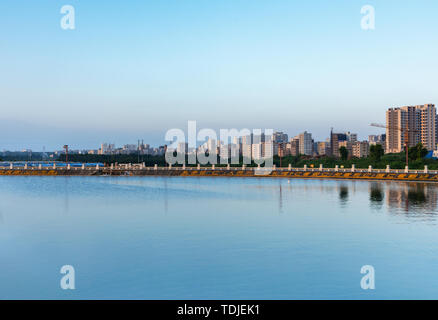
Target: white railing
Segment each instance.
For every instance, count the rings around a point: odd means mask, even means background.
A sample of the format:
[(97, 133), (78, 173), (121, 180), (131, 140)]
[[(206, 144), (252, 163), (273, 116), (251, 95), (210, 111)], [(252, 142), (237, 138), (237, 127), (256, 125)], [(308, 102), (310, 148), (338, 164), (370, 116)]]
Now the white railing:
[[(70, 170), (74, 171), (87, 170), (95, 170), (99, 169), (107, 171), (108, 170), (139, 170), (154, 171), (158, 170), (187, 171), (206, 171), (210, 170), (219, 171), (254, 171), (258, 169), (263, 169), (263, 167), (247, 167), (243, 168), (242, 166), (224, 167), (203, 166), (199, 168), (189, 166), (185, 167), (179, 166), (154, 167), (156, 166), (147, 167), (142, 164), (120, 164), (116, 166), (106, 167), (87, 164), (84, 167), (76, 165), (68, 167), (65, 165), (60, 166), (60, 164), (55, 163), (55, 165), (41, 165), (19, 162), (21, 163), (0, 163), (0, 169), (7, 170), (12, 170), (16, 169), (23, 170)], [(435, 175), (438, 174), (438, 170), (415, 170), (395, 169), (376, 169), (342, 168), (293, 168), (284, 167), (280, 168), (270, 168), (270, 170), (280, 172), (319, 172), (362, 173), (378, 173), (401, 174), (420, 174), (427, 173)]]

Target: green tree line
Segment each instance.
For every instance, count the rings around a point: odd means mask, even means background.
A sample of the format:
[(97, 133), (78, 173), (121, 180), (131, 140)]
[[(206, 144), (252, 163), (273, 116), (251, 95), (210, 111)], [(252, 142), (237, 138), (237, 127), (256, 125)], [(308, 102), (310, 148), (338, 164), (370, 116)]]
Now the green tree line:
[[(377, 169), (384, 169), (388, 165), (394, 169), (404, 169), (406, 156), (405, 152), (394, 154), (385, 154), (381, 145), (374, 145), (370, 147), (370, 153), (368, 157), (364, 158), (353, 158), (349, 157), (347, 149), (340, 148), (341, 158), (331, 157), (322, 157), (314, 158), (307, 156), (287, 156), (280, 158), (274, 155), (274, 164), (280, 168), (280, 161), (282, 167), (288, 167), (290, 163), (292, 167), (304, 167), (304, 165), (317, 168), (321, 164), (327, 168), (333, 168), (337, 165), (340, 167), (350, 168), (354, 164), (356, 168), (361, 168), (365, 169), (371, 166)], [(89, 155), (71, 154), (68, 158), (69, 162), (102, 163), (108, 164), (113, 163), (144, 163), (148, 166), (152, 166), (156, 164), (160, 166), (166, 166), (165, 156), (156, 156), (144, 155), (139, 157), (137, 154), (125, 155)], [(438, 160), (424, 158), (428, 151), (420, 144), (416, 146), (409, 148), (409, 167), (412, 169), (423, 169), (426, 164), (432, 170), (438, 170)], [(65, 155), (61, 154), (57, 160), (60, 161), (65, 161)], [(216, 166), (220, 167), (225, 165), (221, 165), (218, 157)], [(241, 166), (244, 162), (240, 158), (240, 163), (233, 166)], [(257, 166), (253, 161), (249, 166)]]

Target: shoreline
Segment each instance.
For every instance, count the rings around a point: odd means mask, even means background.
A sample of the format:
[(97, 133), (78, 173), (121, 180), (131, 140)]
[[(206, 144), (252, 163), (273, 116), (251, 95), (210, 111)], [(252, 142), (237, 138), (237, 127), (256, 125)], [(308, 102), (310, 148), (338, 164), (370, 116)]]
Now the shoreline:
[(107, 167), (101, 168), (92, 168), (82, 169), (78, 168), (68, 169), (63, 168), (49, 169), (25, 169), (21, 168), (7, 169), (0, 169), (0, 176), (123, 176), (127, 177), (132, 176), (170, 176), (193, 177), (221, 177), (274, 178), (303, 179), (342, 180), (360, 180), (383, 181), (425, 182), (438, 183), (438, 173), (434, 171), (430, 172), (419, 170), (405, 172), (402, 170), (374, 170), (370, 171), (362, 169), (353, 170), (349, 169), (288, 169), (283, 168), (279, 169), (274, 169), (268, 174), (256, 174), (256, 168), (234, 168), (230, 169), (218, 168), (204, 168), (200, 169), (192, 168), (153, 168), (115, 169)]

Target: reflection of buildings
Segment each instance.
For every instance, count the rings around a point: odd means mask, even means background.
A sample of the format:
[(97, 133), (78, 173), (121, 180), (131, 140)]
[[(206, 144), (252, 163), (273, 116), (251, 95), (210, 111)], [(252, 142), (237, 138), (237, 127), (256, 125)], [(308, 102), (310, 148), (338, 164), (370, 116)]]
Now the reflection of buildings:
[(385, 197), (386, 199), (386, 203), (390, 211), (403, 211), (411, 213), (418, 213), (427, 212), (434, 213), (437, 207), (438, 199), (438, 190), (436, 186), (430, 184), (414, 183), (394, 183), (391, 182), (387, 183), (376, 183), (371, 185), (370, 192), (370, 201), (374, 203), (382, 202)]
[(370, 184), (370, 198), (371, 202), (377, 204), (381, 204), (384, 198), (384, 193), (382, 187), (382, 183), (376, 182)]
[(282, 189), (281, 183), (279, 186), (279, 212), (282, 213), (283, 205)]
[(380, 210), (384, 204), (386, 204), (388, 212), (398, 214), (402, 213), (414, 217), (433, 217), (437, 214), (438, 194), (438, 187), (432, 184), (422, 183), (381, 182), (370, 182), (369, 195), (370, 203), (371, 207)]
[(341, 203), (342, 204), (346, 204), (348, 202), (349, 190), (348, 186), (344, 185), (341, 185), (339, 189), (339, 196)]

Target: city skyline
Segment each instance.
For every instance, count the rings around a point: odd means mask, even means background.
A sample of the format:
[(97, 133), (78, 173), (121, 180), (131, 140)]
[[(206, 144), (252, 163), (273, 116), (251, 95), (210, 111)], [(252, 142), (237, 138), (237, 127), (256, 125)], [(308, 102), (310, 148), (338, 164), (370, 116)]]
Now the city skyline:
[[(106, 140), (90, 148), (73, 145), (69, 145), (70, 151), (81, 152), (88, 151), (92, 154), (100, 154), (99, 151), (105, 149), (114, 150), (118, 149), (123, 150), (128, 150), (137, 152), (139, 148), (146, 146), (149, 148), (156, 149), (164, 146), (168, 146), (172, 143), (164, 140), (158, 144), (153, 144), (142, 138), (135, 141), (126, 141), (120, 144)], [(299, 139), (300, 136), (303, 136), (315, 143), (326, 142), (330, 140), (330, 132), (324, 139), (318, 140), (314, 139), (311, 132), (306, 130), (303, 132), (293, 134), (289, 134), (288, 132), (277, 130), (273, 130), (273, 135), (282, 134), (289, 138), (280, 142), (284, 143)], [(53, 149), (49, 149), (43, 146), (42, 150), (36, 150), (31, 148), (11, 149), (1, 148), (0, 152), (26, 152), (30, 151), (35, 152), (55, 152), (63, 151), (65, 145), (59, 145)], [(216, 139), (208, 139), (204, 141), (197, 140), (197, 149), (214, 141), (219, 143), (222, 145), (228, 145), (235, 144), (235, 140), (233, 141), (234, 137), (230, 137), (230, 140), (225, 144), (220, 138)], [(309, 146), (298, 146), (296, 147), (303, 151), (302, 154), (305, 155), (309, 152), (303, 150), (309, 150)], [(379, 134), (375, 135), (368, 134), (363, 141), (367, 141), (372, 136), (384, 135), (385, 133), (380, 132)], [(242, 136), (239, 136), (239, 143), (245, 145), (245, 141), (246, 135)], [(265, 142), (264, 137), (262, 141), (250, 141), (250, 145), (257, 144)], [(345, 134), (350, 133), (350, 131), (342, 130), (337, 130)], [(251, 132), (251, 137), (260, 137), (260, 136)], [(357, 139), (358, 133), (353, 133), (356, 137), (355, 141), (359, 141), (361, 139)], [(263, 129), (261, 135), (264, 136)], [(269, 135), (270, 139), (274, 139)]]
[(382, 131), (369, 127), (369, 123), (382, 121), (381, 111), (391, 106), (415, 105), (438, 102), (438, 93), (435, 87), (438, 49), (435, 39), (438, 28), (433, 22), (438, 5), (435, 1), (421, 1), (424, 5), (368, 2), (376, 9), (376, 29), (365, 31), (360, 27), (362, 0), (342, 3), (277, 1), (269, 3), (261, 1), (240, 1), (165, 3), (132, 1), (129, 6), (112, 1), (100, 4), (77, 0), (70, 3), (76, 10), (76, 30), (64, 30), (59, 26), (61, 1), (20, 4), (0, 3), (0, 12), (4, 13), (0, 23), (7, 44), (0, 54), (0, 65), (2, 69), (0, 131), (2, 142), (0, 149), (55, 149), (67, 144), (90, 148), (104, 141), (112, 141), (119, 145), (143, 137), (151, 144), (160, 145), (168, 128), (183, 128), (188, 120), (197, 120), (200, 126), (210, 128), (276, 128), (288, 132), (311, 132), (317, 140), (323, 140), (332, 126), (338, 131), (353, 130), (362, 138)]
[[(334, 130), (339, 132), (343, 135), (354, 135), (354, 139), (346, 138), (341, 139), (346, 141), (365, 142), (371, 144), (375, 143), (374, 139), (380, 135), (388, 135), (389, 149), (385, 143), (383, 144), (388, 153), (404, 151), (404, 138), (401, 130), (395, 135), (396, 128), (409, 128), (403, 119), (412, 119), (408, 121), (410, 129), (419, 130), (414, 139), (411, 132), (410, 147), (421, 141), (428, 150), (435, 150), (438, 140), (438, 126), (435, 125), (438, 123), (438, 117), (434, 104), (425, 104), (423, 105), (392, 107), (388, 108), (386, 112), (386, 125), (375, 125), (374, 123), (369, 125), (370, 131), (375, 131), (374, 127), (380, 126), (378, 134), (369, 132), (365, 135), (359, 135), (350, 131), (355, 129), (339, 130)], [(330, 141), (330, 145), (322, 147), (324, 149), (329, 148), (333, 150), (335, 156), (339, 156), (338, 147), (345, 146), (352, 153), (352, 146), (342, 145), (335, 147), (331, 144), (333, 140), (333, 127), (331, 127), (329, 135), (322, 139), (318, 139), (306, 130), (302, 132), (290, 134), (290, 131), (272, 129), (273, 133), (272, 138), (276, 140), (278, 139), (273, 137), (279, 134), (287, 138), (281, 143), (291, 142), (298, 139), (303, 135), (309, 135), (308, 141), (305, 146), (301, 143), (297, 145), (297, 150), (304, 155), (312, 155), (315, 150), (319, 149), (318, 145)], [(99, 154), (100, 150), (105, 148), (114, 149), (117, 144), (123, 146), (116, 148), (120, 150), (131, 150), (132, 146), (137, 147), (140, 151), (140, 146), (157, 150), (162, 147), (172, 143), (163, 139), (157, 144), (152, 143), (150, 139), (144, 143), (144, 138), (136, 140), (137, 144), (130, 143), (126, 141), (119, 143), (106, 139), (98, 144), (100, 148), (79, 146), (74, 144), (68, 144), (76, 152), (94, 154)], [(30, 151), (37, 152), (57, 152), (62, 149), (60, 145), (50, 150), (43, 146), (42, 150), (35, 150), (31, 148), (7, 149), (3, 147), (1, 151), (24, 152)], [(196, 144), (197, 148), (210, 142), (206, 141), (197, 140)], [(226, 130), (236, 130), (242, 132), (249, 128), (227, 128)], [(230, 136), (230, 142), (224, 143), (220, 139), (215, 139), (225, 145), (235, 143), (231, 141), (234, 138)], [(241, 135), (239, 138), (241, 144), (244, 144), (245, 137)], [(185, 130), (181, 129), (184, 134), (188, 133), (188, 126)], [(393, 148), (394, 141), (397, 141), (397, 149)], [(432, 131), (434, 133), (433, 137), (429, 136)], [(258, 128), (252, 130), (262, 130), (267, 130)], [(406, 111), (411, 110), (412, 115)], [(424, 115), (428, 116), (426, 122)], [(286, 137), (295, 137), (289, 139)], [(212, 129), (210, 128), (201, 128), (204, 129)], [(386, 132), (382, 133), (383, 129)], [(115, 140), (120, 141), (120, 139)]]

